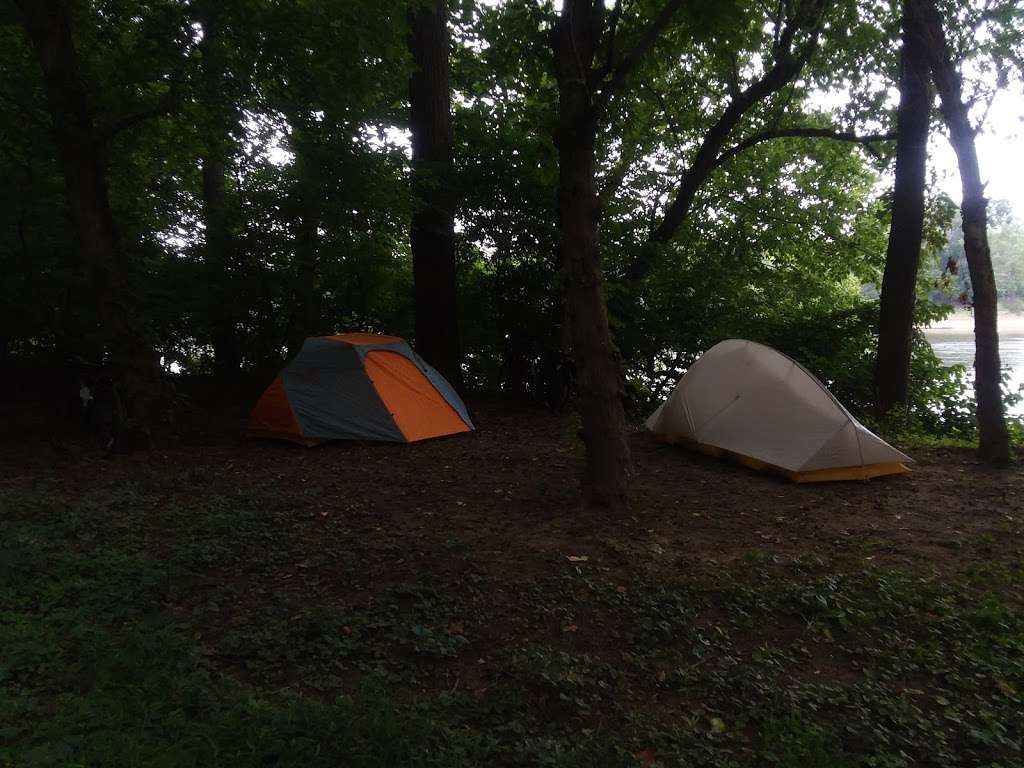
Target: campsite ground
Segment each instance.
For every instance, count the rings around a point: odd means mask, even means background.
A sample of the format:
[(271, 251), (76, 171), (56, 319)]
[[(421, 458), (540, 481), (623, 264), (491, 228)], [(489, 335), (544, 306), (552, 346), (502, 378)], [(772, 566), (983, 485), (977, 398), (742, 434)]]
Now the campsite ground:
[(917, 449), (914, 474), (869, 482), (802, 486), (659, 444), (638, 431), (632, 439), (637, 471), (628, 515), (583, 512), (576, 501), (579, 451), (571, 421), (534, 409), (479, 402), (476, 434), (406, 446), (334, 444), (312, 449), (239, 439), (234, 415), (205, 421), (177, 443), (151, 454), (104, 459), (70, 445), (5, 446), (0, 455), (0, 765), (643, 765), (1020, 765), (1024, 716), (1024, 472), (980, 467), (967, 449)]

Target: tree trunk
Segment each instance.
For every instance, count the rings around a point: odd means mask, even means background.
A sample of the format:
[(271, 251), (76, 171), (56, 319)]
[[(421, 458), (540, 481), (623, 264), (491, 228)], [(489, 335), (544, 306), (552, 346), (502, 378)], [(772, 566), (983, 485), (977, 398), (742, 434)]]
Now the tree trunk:
[(236, 287), (232, 285), (237, 245), (231, 229), (226, 182), (230, 145), (231, 119), (224, 92), (226, 67), (222, 37), (222, 8), (215, 1), (201, 4), (199, 21), (203, 29), (202, 52), (202, 84), (204, 105), (208, 115), (208, 123), (205, 127), (205, 148), (202, 160), (202, 197), (205, 232), (204, 260), (207, 274), (211, 332), (216, 376), (224, 382), (231, 382), (237, 378), (242, 362), (241, 346), (236, 319)]
[(140, 321), (128, 278), (129, 268), (125, 255), (118, 245), (93, 118), (85, 95), (73, 40), (68, 4), (60, 0), (25, 0), (20, 3), (24, 27), (41, 68), (53, 128), (56, 153), (64, 181), (81, 265), (89, 277), (95, 299), (101, 335), (110, 355), (110, 366), (129, 420), (121, 437), (131, 436), (135, 446), (150, 443), (149, 429), (160, 381), (159, 359)]
[(410, 30), (408, 41), (415, 68), (409, 80), (410, 126), (412, 137), (412, 189), (417, 207), (412, 217), (410, 235), (413, 260), (415, 332), (417, 351), (456, 387), (461, 384), (461, 362), (457, 311), (456, 256), (454, 233), (451, 146), (452, 136), (450, 109), (448, 12), (446, 0), (410, 0), (408, 15)]
[(904, 3), (902, 26), (903, 43), (900, 62), (900, 100), (897, 116), (897, 136), (895, 178), (887, 256), (881, 289), (878, 352), (875, 375), (877, 415), (885, 415), (893, 406), (907, 402), (917, 276), (924, 225), (927, 147), (932, 96), (926, 46), (912, 0)]
[(523, 400), (527, 398), (531, 385), (535, 384), (531, 375), (531, 351), (527, 334), (519, 327), (510, 327), (503, 336), (504, 340), (502, 372), (502, 388), (506, 395), (514, 399)]
[(592, 0), (565, 0), (555, 39), (555, 66), (559, 92), (559, 114), (556, 138), (559, 161), (558, 194), (562, 279), (573, 352), (577, 370), (577, 385), (587, 459), (583, 494), (591, 504), (616, 507), (624, 505), (632, 468), (625, 428), (623, 371), (611, 338), (604, 296), (597, 238), (598, 204), (595, 185), (596, 116), (588, 83), (599, 32), (600, 8), (592, 7)]
[(957, 155), (963, 194), (961, 209), (965, 253), (972, 285), (975, 322), (975, 387), (978, 412), (980, 457), (994, 465), (1009, 462), (1010, 451), (1001, 390), (1001, 371), (997, 325), (997, 294), (987, 235), (987, 205), (976, 152), (975, 132), (969, 121), (968, 106), (963, 102), (961, 77), (956, 69), (944, 31), (941, 17), (932, 0), (909, 0), (915, 4), (923, 21), (930, 66), (941, 103), (941, 112), (950, 134), (950, 141)]
[(319, 168), (311, 139), (306, 136), (302, 128), (296, 127), (293, 131), (293, 148), (296, 157), (294, 166), (296, 175), (295, 198), (296, 223), (293, 303), (289, 323), (287, 343), (289, 357), (295, 357), (306, 338), (322, 331), (328, 332), (336, 329), (321, 327), (323, 313), (318, 271), (319, 249), (319, 229), (322, 194), (322, 186), (319, 179)]
[(215, 375), (223, 381), (230, 382), (238, 375), (241, 365), (241, 353), (240, 342), (234, 318), (235, 299), (231, 284), (231, 269), (233, 245), (233, 237), (229, 230), (225, 179), (226, 169), (222, 158), (211, 152), (202, 159), (202, 197), (205, 231), (204, 259), (208, 283), (208, 295)]

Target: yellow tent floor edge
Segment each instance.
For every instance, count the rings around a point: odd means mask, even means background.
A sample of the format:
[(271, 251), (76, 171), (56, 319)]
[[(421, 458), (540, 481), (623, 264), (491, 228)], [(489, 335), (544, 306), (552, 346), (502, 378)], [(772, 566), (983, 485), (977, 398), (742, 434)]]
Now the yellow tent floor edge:
[(712, 445), (697, 442), (692, 439), (657, 433), (653, 433), (657, 440), (670, 444), (687, 447), (716, 458), (726, 458), (755, 470), (769, 472), (780, 475), (796, 483), (806, 483), (863, 480), (889, 475), (911, 473), (910, 468), (899, 462), (891, 462), (803, 471), (795, 471), (786, 469), (743, 454), (731, 451)]
[(887, 462), (867, 465), (825, 469), (788, 473), (789, 478), (798, 483), (839, 481), (848, 480), (868, 480), (878, 477), (896, 474), (908, 474), (912, 470), (904, 464), (899, 462)]

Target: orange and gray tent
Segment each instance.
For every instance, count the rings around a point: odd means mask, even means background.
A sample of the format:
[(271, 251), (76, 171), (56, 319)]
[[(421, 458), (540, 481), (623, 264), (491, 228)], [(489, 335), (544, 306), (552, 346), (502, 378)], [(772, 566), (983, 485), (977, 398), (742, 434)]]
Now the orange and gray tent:
[(398, 337), (359, 333), (307, 338), (298, 354), (261, 396), (250, 416), (247, 436), (280, 438), (308, 445), (330, 440), (360, 440), (408, 442), (471, 431), (474, 427), (464, 404), (447, 380), (418, 356), (406, 342)]
[(797, 482), (863, 479), (908, 472), (906, 464), (913, 461), (860, 424), (817, 378), (795, 361), (770, 347), (740, 339), (729, 339), (712, 347), (688, 369), (669, 398), (647, 419), (646, 426), (662, 441), (687, 445), (711, 455), (729, 457), (753, 468), (775, 471)]

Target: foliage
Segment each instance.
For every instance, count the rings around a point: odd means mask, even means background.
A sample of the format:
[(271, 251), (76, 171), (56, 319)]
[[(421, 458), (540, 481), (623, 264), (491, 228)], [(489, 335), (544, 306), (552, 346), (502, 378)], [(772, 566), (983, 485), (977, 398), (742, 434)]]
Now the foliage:
[[(243, 368), (262, 383), (279, 367), (307, 299), (317, 306), (316, 332), (363, 329), (413, 336), (412, 281), (407, 229), (415, 205), (408, 186), (406, 4), (397, 0), (229, 0), (219, 2), (93, 0), (75, 4), (74, 33), (103, 146), (117, 227), (151, 334), (166, 365), (186, 373), (211, 372), (216, 325), (226, 319), (241, 341)], [(757, 79), (775, 54), (778, 3), (758, 1), (686, 5), (610, 103), (597, 140), (602, 254), (613, 331), (637, 410), (653, 404), (698, 354), (723, 337), (740, 336), (774, 343), (835, 385), (837, 395), (860, 415), (869, 407), (873, 304), (868, 287), (879, 283), (888, 223), (888, 193), (877, 182), (892, 161), (892, 146), (789, 137), (755, 144), (712, 172), (675, 238), (657, 248), (651, 271), (639, 282), (627, 277), (708, 130), (740, 90)], [(452, 3), (452, 83), (458, 203), (460, 317), (467, 388), (523, 395), (543, 355), (564, 345), (555, 196), (557, 170), (553, 139), (557, 103), (549, 38), (556, 12), (550, 2), (511, 0), (498, 4)], [(88, 279), (75, 258), (37, 67), (12, 10), (0, 25), (0, 176), (10, 181), (0, 189), (0, 355), (98, 362), (104, 358)], [(745, 113), (729, 137), (728, 147), (767, 129), (803, 127), (873, 134), (891, 126), (893, 105), (887, 94), (898, 60), (898, 10), (893, 5), (844, 0), (830, 4), (818, 47), (798, 79)], [(1020, 75), (1021, 13), (1011, 3), (947, 3), (974, 91), (1010, 87)], [(962, 434), (970, 399), (961, 398), (960, 374), (942, 369), (920, 343), (916, 346), (912, 411), (922, 430)], [(207, 243), (201, 166), (213, 151), (224, 151), (229, 254)], [(996, 216), (993, 243), (1005, 299), (1021, 291), (1016, 229)], [(617, 40), (623, 52), (636, 42), (659, 4), (645, 1), (622, 4)], [(928, 232), (948, 231), (949, 201), (933, 200)], [(217, 35), (206, 36), (203, 15), (217, 9)]]
[[(325, 305), (339, 324), (404, 332), (411, 328), (408, 259), (403, 239), (408, 204), (404, 187), (404, 156), (385, 132), (400, 110), (407, 68), (400, 3), (278, 3), (244, 0), (220, 3), (224, 75), (219, 95), (227, 103), (228, 123), (214, 119), (202, 81), (204, 58), (200, 5), (170, 2), (124, 3), (108, 1), (80, 5), (75, 31), (86, 81), (96, 84), (93, 107), (101, 131), (127, 118), (131, 125), (107, 139), (108, 177), (120, 237), (162, 356), (191, 371), (204, 371), (209, 363), (212, 318), (224, 301), (244, 343), (244, 361), (252, 369), (278, 366), (295, 290), (295, 242), (301, 219), (316, 207)], [(0, 62), (0, 100), (16, 105), (21, 117), (3, 125), (0, 169), (19, 184), (3, 188), (17, 203), (3, 206), (0, 227), (17, 236), (0, 244), (0, 263), (13, 279), (4, 283), (12, 323), (5, 323), (5, 340), (14, 352), (36, 349), (61, 358), (71, 351), (97, 362), (103, 350), (84, 342), (93, 321), (91, 302), (70, 253), (60, 180), (54, 165), (37, 69), (17, 26), (0, 26), (6, 44)], [(229, 221), (240, 247), (227, 275), (217, 274), (205, 260), (200, 160), (212, 142), (229, 144)], [(306, 168), (319, 170), (314, 180), (298, 177)], [(131, 115), (154, 112), (136, 123)], [(290, 161), (301, 152), (306, 163)]]
[[(1014, 765), (1021, 757), (1024, 621), (1016, 589), (1020, 563), (993, 563), (956, 576), (864, 567), (865, 559), (832, 568), (812, 559), (783, 564), (761, 550), (707, 578), (606, 577), (602, 568), (574, 568), (557, 577), (517, 576), (515, 614), (494, 601), (509, 586), (466, 566), (457, 541), (436, 554), (461, 565), (451, 573), (377, 584), (363, 597), (348, 594), (348, 576), (368, 563), (357, 534), (309, 537), (303, 499), (290, 490), (216, 493), (201, 472), (181, 476), (101, 484), (71, 500), (59, 484), (17, 484), (0, 494), (0, 637), (4, 650), (0, 676), (0, 765), (339, 765), (369, 766), (572, 765), (632, 766), (644, 752), (667, 766), (807, 766)], [(558, 641), (578, 632), (606, 637), (592, 652)], [(473, 668), (484, 662), (495, 685), (482, 692), (469, 688)], [(394, 560), (408, 552), (379, 549), (375, 555)], [(445, 675), (444, 670), (464, 670), (466, 685)]]
[[(997, 200), (989, 204), (989, 240), (995, 277), (1001, 305), (1010, 311), (1019, 312), (1024, 304), (1024, 224), (1015, 217), (1011, 205), (1006, 201)], [(948, 240), (944, 247), (936, 253), (930, 272), (944, 290), (936, 295), (937, 299), (967, 306), (971, 303), (971, 286), (969, 272), (964, 252), (961, 223), (959, 214), (954, 220), (948, 232)]]

